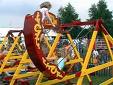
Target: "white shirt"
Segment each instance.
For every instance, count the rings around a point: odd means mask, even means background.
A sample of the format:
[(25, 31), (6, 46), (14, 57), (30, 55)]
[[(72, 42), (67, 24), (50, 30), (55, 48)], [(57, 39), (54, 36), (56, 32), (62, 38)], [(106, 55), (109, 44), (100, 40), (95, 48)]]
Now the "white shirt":
[(93, 53), (93, 57), (97, 57), (99, 54), (97, 50), (94, 50)]
[(44, 19), (47, 18), (46, 13), (47, 12), (48, 12), (50, 11), (46, 8), (41, 8), (40, 11), (42, 14), (42, 23)]
[(61, 57), (61, 59), (60, 57), (57, 61), (58, 67), (61, 71), (65, 65), (66, 59)]

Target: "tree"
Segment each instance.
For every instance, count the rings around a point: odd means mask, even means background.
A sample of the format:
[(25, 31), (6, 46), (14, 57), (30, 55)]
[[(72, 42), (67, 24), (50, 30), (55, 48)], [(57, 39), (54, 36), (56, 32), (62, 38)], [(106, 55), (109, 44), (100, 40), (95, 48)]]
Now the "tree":
[[(72, 6), (69, 2), (68, 5), (63, 8), (60, 8), (59, 11), (59, 16), (62, 24), (63, 23), (70, 23), (75, 20), (80, 20), (78, 17), (78, 15), (75, 11), (74, 7), (72, 7)], [(81, 30), (80, 27), (74, 27), (70, 32), (70, 33), (72, 37), (72, 38), (76, 38), (76, 37)], [(66, 28), (69, 29), (71, 28)]]
[(60, 8), (59, 11), (59, 15), (62, 23), (69, 23), (73, 21), (74, 20), (79, 20), (78, 17), (78, 15), (75, 11), (75, 10), (69, 2), (68, 5), (63, 8)]
[(100, 0), (97, 5), (93, 4), (89, 10), (89, 15), (90, 19), (88, 20), (95, 20), (101, 18), (103, 19), (104, 23), (105, 26), (108, 32), (113, 36), (113, 21), (112, 16), (113, 18), (112, 14), (112, 10), (111, 12), (107, 7), (107, 5), (105, 1), (106, 0)]

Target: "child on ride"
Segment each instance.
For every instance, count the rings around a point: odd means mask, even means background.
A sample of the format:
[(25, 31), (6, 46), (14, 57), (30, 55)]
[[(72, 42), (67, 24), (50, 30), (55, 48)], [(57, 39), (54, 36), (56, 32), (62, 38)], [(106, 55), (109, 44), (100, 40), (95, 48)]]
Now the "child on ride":
[(40, 11), (42, 14), (42, 22), (43, 24), (44, 20), (49, 20), (49, 21), (52, 25), (54, 27), (56, 26), (53, 24), (51, 19), (49, 15), (49, 10), (50, 10), (52, 6), (50, 2), (43, 2), (40, 6)]
[(45, 20), (49, 21), (52, 26), (55, 27), (55, 25), (53, 24), (51, 19), (49, 15), (49, 10), (50, 10), (52, 6), (50, 2), (43, 2), (40, 6), (40, 11), (42, 15), (42, 19), (41, 22), (42, 20), (43, 33), (40, 38), (40, 42), (43, 38), (44, 40), (44, 33), (46, 33), (47, 35), (48, 30), (46, 28), (45, 30), (43, 24)]

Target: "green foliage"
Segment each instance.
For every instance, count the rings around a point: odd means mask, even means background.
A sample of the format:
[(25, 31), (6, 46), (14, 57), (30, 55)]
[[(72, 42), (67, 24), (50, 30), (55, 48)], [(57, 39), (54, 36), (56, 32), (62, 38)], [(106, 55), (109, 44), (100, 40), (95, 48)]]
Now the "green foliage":
[(73, 21), (74, 20), (79, 20), (78, 17), (78, 15), (75, 11), (75, 10), (69, 2), (68, 5), (63, 8), (60, 8), (59, 11), (59, 15), (62, 23), (68, 23)]
[(95, 20), (101, 18), (103, 19), (104, 23), (105, 26), (108, 32), (113, 36), (113, 21), (112, 16), (113, 18), (112, 14), (112, 10), (111, 12), (107, 7), (107, 5), (105, 1), (106, 0), (100, 0), (97, 5), (93, 4), (89, 10), (89, 15), (90, 19), (88, 20)]
[[(68, 5), (63, 8), (60, 8), (59, 11), (59, 16), (62, 24), (63, 23), (70, 23), (75, 20), (80, 20), (78, 17), (78, 15), (75, 11), (75, 10), (69, 2)], [(70, 33), (72, 37), (72, 38), (76, 38), (76, 37), (79, 33), (81, 31), (80, 27), (73, 27), (73, 28), (70, 32)], [(71, 29), (69, 28), (71, 27), (67, 28), (65, 29)]]

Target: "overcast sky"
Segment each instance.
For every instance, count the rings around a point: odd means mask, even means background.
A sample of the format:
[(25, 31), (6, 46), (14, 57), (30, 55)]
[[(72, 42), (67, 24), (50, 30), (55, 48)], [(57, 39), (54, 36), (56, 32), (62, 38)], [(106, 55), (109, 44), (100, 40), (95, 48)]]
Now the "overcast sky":
[[(39, 9), (39, 7), (40, 3), (41, 3), (45, 1), (48, 1), (46, 0), (0, 0), (0, 27), (23, 27), (24, 19), (25, 15), (29, 13), (31, 14), (35, 12), (35, 11)], [(47, 0), (50, 1), (53, 5), (53, 6), (51, 10), (50, 11), (56, 14), (58, 11), (58, 10), (61, 6), (65, 6), (69, 1), (75, 9), (82, 21), (83, 20), (84, 20), (88, 18), (88, 10), (91, 6), (92, 4), (97, 3), (98, 3), (99, 0)], [(108, 7), (112, 12), (113, 9), (113, 0), (106, 0)]]

